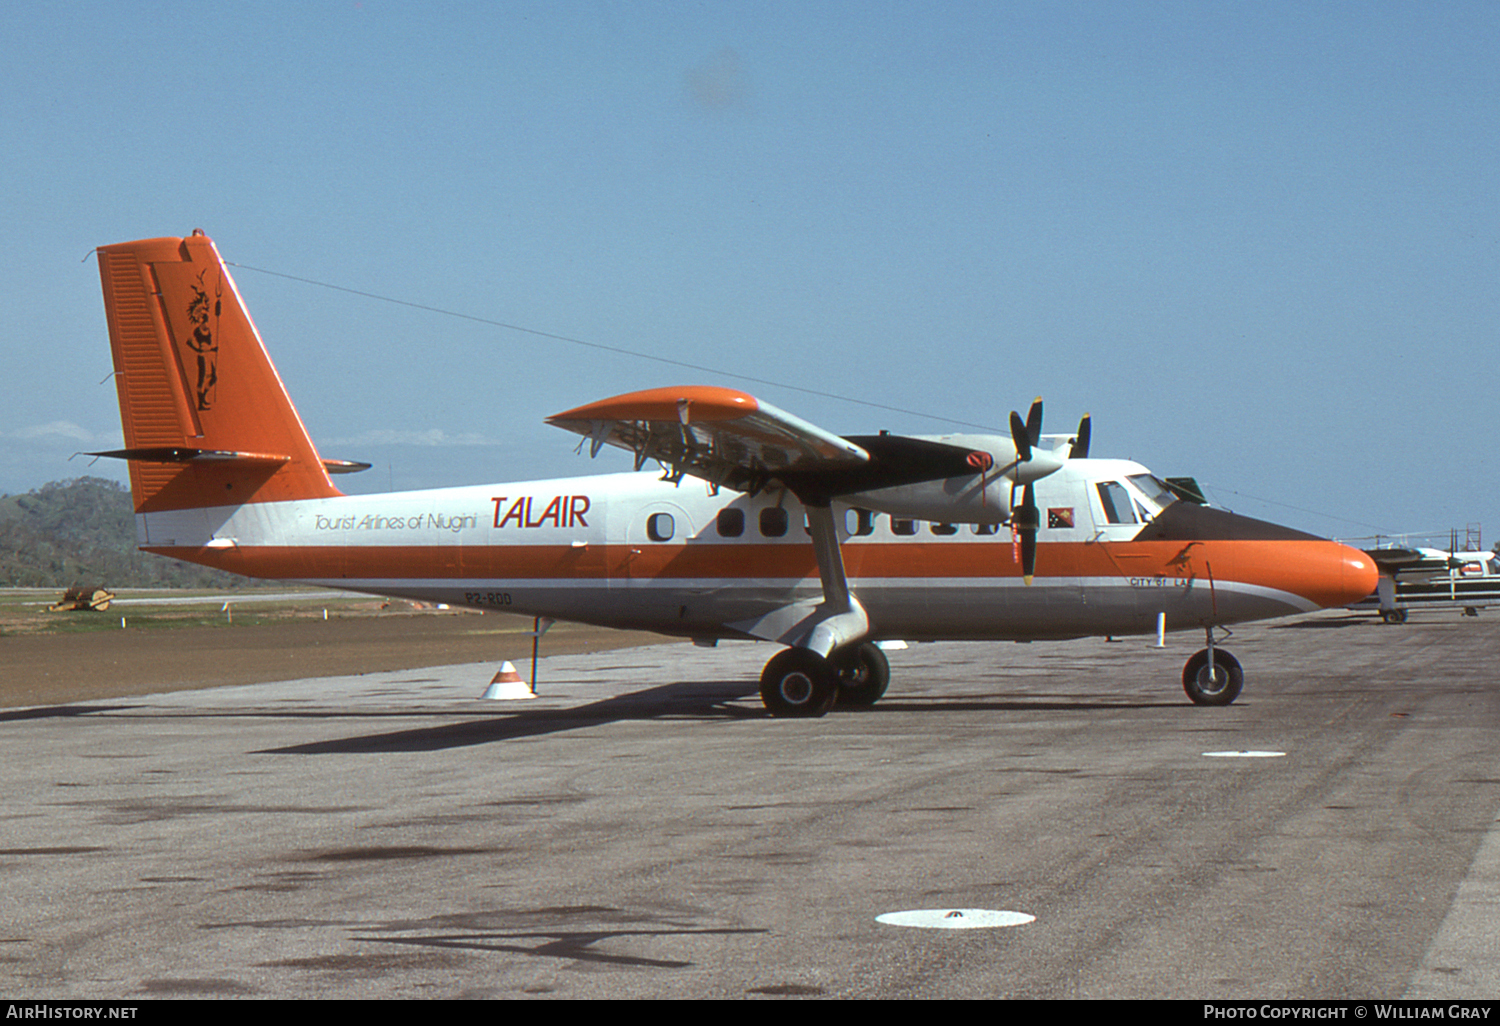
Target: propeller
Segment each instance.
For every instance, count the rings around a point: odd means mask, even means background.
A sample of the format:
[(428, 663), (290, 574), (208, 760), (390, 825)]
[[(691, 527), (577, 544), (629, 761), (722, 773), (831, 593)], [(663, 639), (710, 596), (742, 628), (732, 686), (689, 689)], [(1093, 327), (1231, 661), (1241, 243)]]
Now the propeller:
[[(1043, 412), (1043, 401), (1039, 396), (1031, 406), (1024, 421), (1015, 410), (1010, 413), (1011, 438), (1016, 452), (1016, 460), (1001, 473), (1012, 472), (1011, 521), (1015, 554), (1022, 567), (1024, 583), (1029, 587), (1035, 574), (1037, 546), (1037, 533), (1040, 527), (1040, 512), (1035, 503), (1034, 480), (1060, 468), (1062, 462), (1050, 453), (1040, 454), (1035, 451), (1040, 442)], [(1067, 455), (1068, 459), (1087, 458), (1091, 439), (1091, 417), (1086, 413), (1081, 420)], [(1021, 503), (1016, 503), (1016, 488), (1021, 487)], [(1026, 467), (1036, 461), (1036, 466)]]
[(1091, 416), (1087, 412), (1081, 419), (1074, 439), (1069, 452), (1069, 459), (1088, 458), (1091, 436)]
[(1019, 506), (1012, 504), (1011, 520), (1013, 533), (1019, 540), (1019, 552), (1023, 573), (1023, 583), (1030, 587), (1035, 573), (1037, 534), (1040, 524), (1040, 514), (1034, 500), (1034, 484), (1028, 483), (1023, 487), (1022, 501)]
[[(1034, 476), (1025, 480), (1020, 505), (1015, 502), (1015, 491), (1021, 475), (1016, 474), (1012, 476), (1011, 521), (1013, 539), (1022, 568), (1024, 585), (1030, 586), (1035, 572), (1037, 531), (1040, 525), (1040, 516), (1034, 500)], [(1016, 470), (1032, 462), (1035, 456), (1034, 447), (1040, 444), (1043, 413), (1043, 401), (1039, 396), (1032, 404), (1024, 421), (1016, 411), (1010, 413), (1011, 436), (1016, 452), (1016, 460), (1009, 469)], [(1043, 474), (1051, 472), (1059, 467), (1039, 467)]]
[(1450, 601), (1456, 601), (1456, 580), (1463, 567), (1463, 561), (1457, 558), (1457, 538), (1455, 529), (1450, 530), (1450, 547), (1447, 560), (1450, 588)]
[(1011, 468), (1030, 462), (1033, 457), (1033, 448), (1040, 444), (1043, 412), (1043, 401), (1039, 396), (1032, 404), (1024, 421), (1017, 412), (1012, 411), (1010, 415), (1011, 436), (1018, 458)]
[(1012, 411), (1010, 415), (1011, 434), (1017, 457), (1012, 467), (1031, 461), (1032, 453), (1028, 429), (1017, 412)]

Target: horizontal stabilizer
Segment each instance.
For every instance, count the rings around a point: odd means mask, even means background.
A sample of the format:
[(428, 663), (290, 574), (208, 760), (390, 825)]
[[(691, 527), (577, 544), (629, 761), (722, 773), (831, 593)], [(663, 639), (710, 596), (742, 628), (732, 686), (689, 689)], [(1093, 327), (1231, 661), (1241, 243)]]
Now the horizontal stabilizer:
[(290, 461), (291, 457), (283, 455), (260, 454), (179, 447), (153, 447), (83, 453), (89, 456), (174, 464), (205, 463), (283, 464)]
[[(238, 463), (249, 465), (285, 464), (291, 461), (291, 456), (209, 450), (181, 447), (156, 447), (150, 448), (127, 449), (82, 453), (88, 456), (142, 461), (150, 463), (180, 464), (195, 463)], [(323, 459), (322, 464), (329, 474), (355, 473), (370, 469), (372, 464), (360, 461)]]

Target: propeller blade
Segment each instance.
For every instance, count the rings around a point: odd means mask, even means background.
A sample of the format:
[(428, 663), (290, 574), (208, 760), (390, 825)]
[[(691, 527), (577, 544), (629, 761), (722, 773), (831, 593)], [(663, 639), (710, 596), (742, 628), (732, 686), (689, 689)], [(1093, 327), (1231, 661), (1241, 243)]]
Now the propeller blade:
[(1040, 444), (1043, 413), (1043, 401), (1039, 395), (1034, 401), (1029, 410), (1026, 421), (1026, 428), (1030, 444), (1035, 447)]
[(1035, 504), (1033, 485), (1028, 483), (1024, 486), (1021, 505), (1012, 510), (1012, 526), (1019, 536), (1023, 581), (1029, 587), (1035, 574), (1037, 550), (1037, 535), (1040, 524), (1039, 511)]
[(1031, 458), (1031, 444), (1029, 430), (1016, 411), (1012, 411), (1010, 415), (1010, 423), (1012, 439), (1017, 455), (1018, 462), (1023, 463), (1028, 462)]
[(1081, 420), (1073, 443), (1069, 453), (1069, 459), (1080, 458), (1088, 458), (1091, 436), (1091, 416), (1086, 413)]

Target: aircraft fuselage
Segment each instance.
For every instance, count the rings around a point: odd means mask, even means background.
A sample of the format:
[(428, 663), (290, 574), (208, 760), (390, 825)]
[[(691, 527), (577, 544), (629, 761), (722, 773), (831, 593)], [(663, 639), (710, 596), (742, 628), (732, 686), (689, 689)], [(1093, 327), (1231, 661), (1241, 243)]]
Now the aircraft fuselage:
[[(420, 600), (699, 638), (776, 637), (762, 619), (792, 604), (816, 603), (823, 593), (802, 507), (793, 495), (777, 488), (755, 496), (711, 490), (692, 478), (675, 485), (646, 472), (138, 514), (140, 545), (151, 551), (244, 574)], [(1144, 466), (1119, 460), (1075, 460), (1036, 485), (1041, 518), (1036, 578), (1024, 585), (1014, 540), (1007, 526), (926, 523), (834, 504), (848, 583), (869, 617), (871, 639), (1034, 639), (1156, 632), (1161, 614), (1172, 630), (1299, 613), (1342, 602), (1329, 589), (1361, 590), (1364, 579), (1356, 550), (1257, 521), (1165, 499)]]

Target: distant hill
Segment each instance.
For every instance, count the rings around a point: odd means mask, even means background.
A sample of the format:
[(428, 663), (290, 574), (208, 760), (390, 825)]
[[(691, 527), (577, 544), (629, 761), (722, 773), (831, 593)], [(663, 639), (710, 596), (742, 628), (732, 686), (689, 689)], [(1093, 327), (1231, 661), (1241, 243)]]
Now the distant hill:
[(77, 584), (109, 587), (240, 587), (250, 582), (247, 578), (137, 551), (134, 518), (129, 490), (115, 482), (93, 477), (50, 483), (27, 494), (0, 496), (0, 586), (66, 588)]

